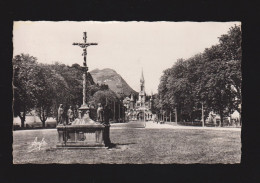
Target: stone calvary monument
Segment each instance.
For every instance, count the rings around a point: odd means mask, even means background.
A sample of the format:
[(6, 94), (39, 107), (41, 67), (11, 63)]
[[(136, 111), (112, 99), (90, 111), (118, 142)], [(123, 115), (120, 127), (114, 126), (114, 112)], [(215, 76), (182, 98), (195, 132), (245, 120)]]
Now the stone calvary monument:
[(57, 147), (105, 147), (109, 146), (110, 142), (109, 134), (110, 128), (109, 122), (108, 118), (104, 117), (103, 118), (103, 114), (108, 115), (108, 107), (106, 106), (102, 114), (100, 110), (100, 105), (97, 112), (99, 116), (98, 123), (90, 118), (90, 108), (87, 104), (86, 97), (86, 78), (88, 69), (86, 60), (87, 52), (87, 46), (98, 45), (98, 43), (87, 43), (87, 32), (83, 32), (83, 37), (84, 43), (73, 43), (73, 45), (80, 46), (83, 50), (84, 61), (82, 66), (83, 72), (83, 103), (79, 109), (79, 116), (73, 121), (68, 124), (70, 125), (62, 124), (57, 125), (58, 137), (59, 143), (58, 141)]

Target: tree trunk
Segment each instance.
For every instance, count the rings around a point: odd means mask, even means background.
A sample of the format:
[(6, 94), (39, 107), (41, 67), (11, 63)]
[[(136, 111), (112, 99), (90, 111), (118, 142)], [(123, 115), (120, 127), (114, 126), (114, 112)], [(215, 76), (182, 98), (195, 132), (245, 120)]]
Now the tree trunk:
[(182, 108), (180, 108), (180, 121), (183, 122), (183, 117)]
[(42, 121), (42, 128), (45, 128), (45, 122), (47, 121)]
[(224, 111), (220, 110), (220, 122), (219, 126), (223, 126), (223, 112)]
[(44, 114), (44, 110), (42, 113), (41, 123), (42, 121), (42, 128), (45, 128), (45, 123), (47, 119)]
[(115, 100), (114, 102), (114, 106), (113, 115), (114, 113), (113, 120), (115, 121), (116, 120), (115, 111), (116, 113), (115, 104)]
[(241, 115), (241, 111), (238, 107), (237, 112), (239, 113), (239, 117), (238, 120), (240, 121), (236, 122), (236, 126), (237, 126), (237, 122), (241, 127), (242, 125), (242, 120)]
[(202, 102), (202, 118), (201, 116), (202, 124), (203, 128), (205, 124), (203, 123), (205, 123), (204, 118), (204, 107)]
[(239, 122), (240, 126), (242, 126), (242, 122), (241, 113), (239, 111)]
[(21, 128), (24, 128), (25, 120), (25, 114), (24, 116), (20, 116), (21, 122)]
[(230, 111), (230, 118), (229, 125), (227, 126), (232, 125), (232, 115)]
[(175, 120), (176, 124), (178, 120), (177, 112), (177, 108), (175, 106)]

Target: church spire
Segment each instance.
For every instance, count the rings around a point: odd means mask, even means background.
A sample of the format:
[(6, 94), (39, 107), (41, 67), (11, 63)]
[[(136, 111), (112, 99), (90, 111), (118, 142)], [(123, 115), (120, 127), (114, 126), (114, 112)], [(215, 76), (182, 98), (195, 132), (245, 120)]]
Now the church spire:
[(140, 82), (143, 83), (144, 83), (144, 82), (143, 69), (142, 67), (142, 70)]

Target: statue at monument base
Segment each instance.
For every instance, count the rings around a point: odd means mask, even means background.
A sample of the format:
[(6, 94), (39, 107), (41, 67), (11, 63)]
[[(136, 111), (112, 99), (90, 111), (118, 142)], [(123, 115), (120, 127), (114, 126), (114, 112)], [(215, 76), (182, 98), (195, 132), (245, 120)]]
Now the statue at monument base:
[(97, 114), (97, 121), (102, 122), (103, 122), (103, 106), (102, 108), (101, 103), (98, 103)]

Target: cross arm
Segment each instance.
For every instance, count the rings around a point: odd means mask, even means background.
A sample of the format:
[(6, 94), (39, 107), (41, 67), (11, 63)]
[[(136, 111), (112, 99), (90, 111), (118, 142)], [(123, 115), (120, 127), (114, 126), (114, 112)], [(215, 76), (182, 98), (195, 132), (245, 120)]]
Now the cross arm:
[(73, 43), (73, 45), (77, 45), (81, 47), (81, 48), (85, 48), (89, 46), (96, 45), (98, 45), (98, 43)]

